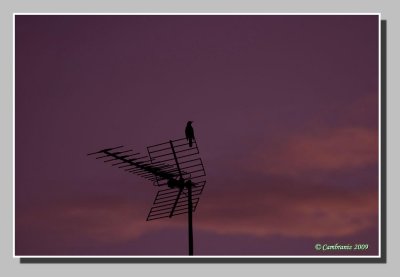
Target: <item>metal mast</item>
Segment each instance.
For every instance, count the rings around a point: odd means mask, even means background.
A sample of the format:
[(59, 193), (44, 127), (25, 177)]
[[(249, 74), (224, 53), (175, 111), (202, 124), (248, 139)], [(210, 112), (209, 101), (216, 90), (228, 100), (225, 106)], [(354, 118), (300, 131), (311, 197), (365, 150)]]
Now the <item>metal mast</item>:
[(199, 155), (199, 150), (195, 139), (191, 148), (184, 137), (183, 139), (169, 140), (169, 141), (147, 147), (148, 156), (138, 156), (139, 153), (128, 153), (134, 150), (114, 151), (120, 149), (124, 146), (103, 149), (99, 151), (87, 154), (90, 155), (97, 155), (96, 159), (104, 159), (104, 163), (113, 162), (111, 166), (117, 166), (128, 172), (142, 177), (152, 182), (156, 186), (161, 188), (157, 193), (155, 199), (147, 217), (147, 221), (165, 218), (170, 218), (182, 214), (188, 213), (188, 252), (191, 257), (194, 253), (193, 234), (193, 213), (196, 209), (202, 192), (206, 183), (205, 178), (206, 175), (202, 161)]

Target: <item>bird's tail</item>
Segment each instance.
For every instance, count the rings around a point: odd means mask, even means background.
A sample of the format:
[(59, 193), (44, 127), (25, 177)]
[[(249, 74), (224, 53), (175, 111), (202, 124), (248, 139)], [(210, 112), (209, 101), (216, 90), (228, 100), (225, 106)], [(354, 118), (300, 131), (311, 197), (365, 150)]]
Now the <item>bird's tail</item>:
[(192, 147), (192, 138), (189, 138), (189, 146)]

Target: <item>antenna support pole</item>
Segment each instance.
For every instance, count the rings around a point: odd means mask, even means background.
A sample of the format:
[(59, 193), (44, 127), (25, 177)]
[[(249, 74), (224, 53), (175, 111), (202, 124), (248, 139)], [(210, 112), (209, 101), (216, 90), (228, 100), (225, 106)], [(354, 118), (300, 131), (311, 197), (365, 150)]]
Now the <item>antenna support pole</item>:
[[(186, 184), (188, 191), (188, 236), (189, 242), (188, 240), (189, 250), (189, 256), (193, 256), (193, 234), (192, 213), (193, 209), (192, 196), (192, 182), (189, 180)], [(176, 153), (174, 147), (173, 143), (170, 139), (170, 144), (171, 148), (175, 161), (179, 174), (180, 178), (183, 183), (183, 176), (181, 171)], [(174, 209), (173, 209), (170, 216), (173, 214)], [(174, 206), (175, 207), (176, 206), (176, 202)], [(184, 188), (180, 188), (181, 190)]]
[(193, 210), (192, 195), (192, 183), (190, 180), (187, 182), (188, 196), (188, 226), (189, 250), (189, 256), (193, 256), (193, 234), (192, 215)]

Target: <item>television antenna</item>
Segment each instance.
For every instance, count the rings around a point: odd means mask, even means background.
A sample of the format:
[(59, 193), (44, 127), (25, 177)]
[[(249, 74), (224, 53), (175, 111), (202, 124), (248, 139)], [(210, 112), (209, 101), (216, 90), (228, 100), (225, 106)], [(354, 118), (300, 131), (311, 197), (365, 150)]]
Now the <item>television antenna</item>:
[(204, 189), (206, 183), (204, 166), (200, 157), (197, 143), (195, 138), (191, 147), (185, 138), (165, 142), (147, 147), (147, 155), (142, 155), (131, 150), (124, 150), (124, 146), (103, 149), (99, 151), (87, 154), (90, 155), (97, 155), (96, 159), (101, 159), (105, 162), (122, 169), (127, 172), (144, 178), (152, 182), (154, 186), (160, 187), (147, 217), (147, 221), (168, 218), (183, 214), (188, 214), (188, 241), (189, 255), (192, 256), (194, 252), (193, 239), (193, 213), (197, 208), (200, 196)]

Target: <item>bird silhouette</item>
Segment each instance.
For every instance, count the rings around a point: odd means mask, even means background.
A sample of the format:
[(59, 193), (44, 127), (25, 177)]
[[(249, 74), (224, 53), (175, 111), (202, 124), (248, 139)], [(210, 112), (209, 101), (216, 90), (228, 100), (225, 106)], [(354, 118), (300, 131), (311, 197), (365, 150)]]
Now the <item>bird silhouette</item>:
[(192, 125), (193, 121), (188, 121), (186, 126), (185, 131), (186, 138), (189, 142), (189, 146), (192, 147), (192, 142), (194, 139), (194, 131)]

